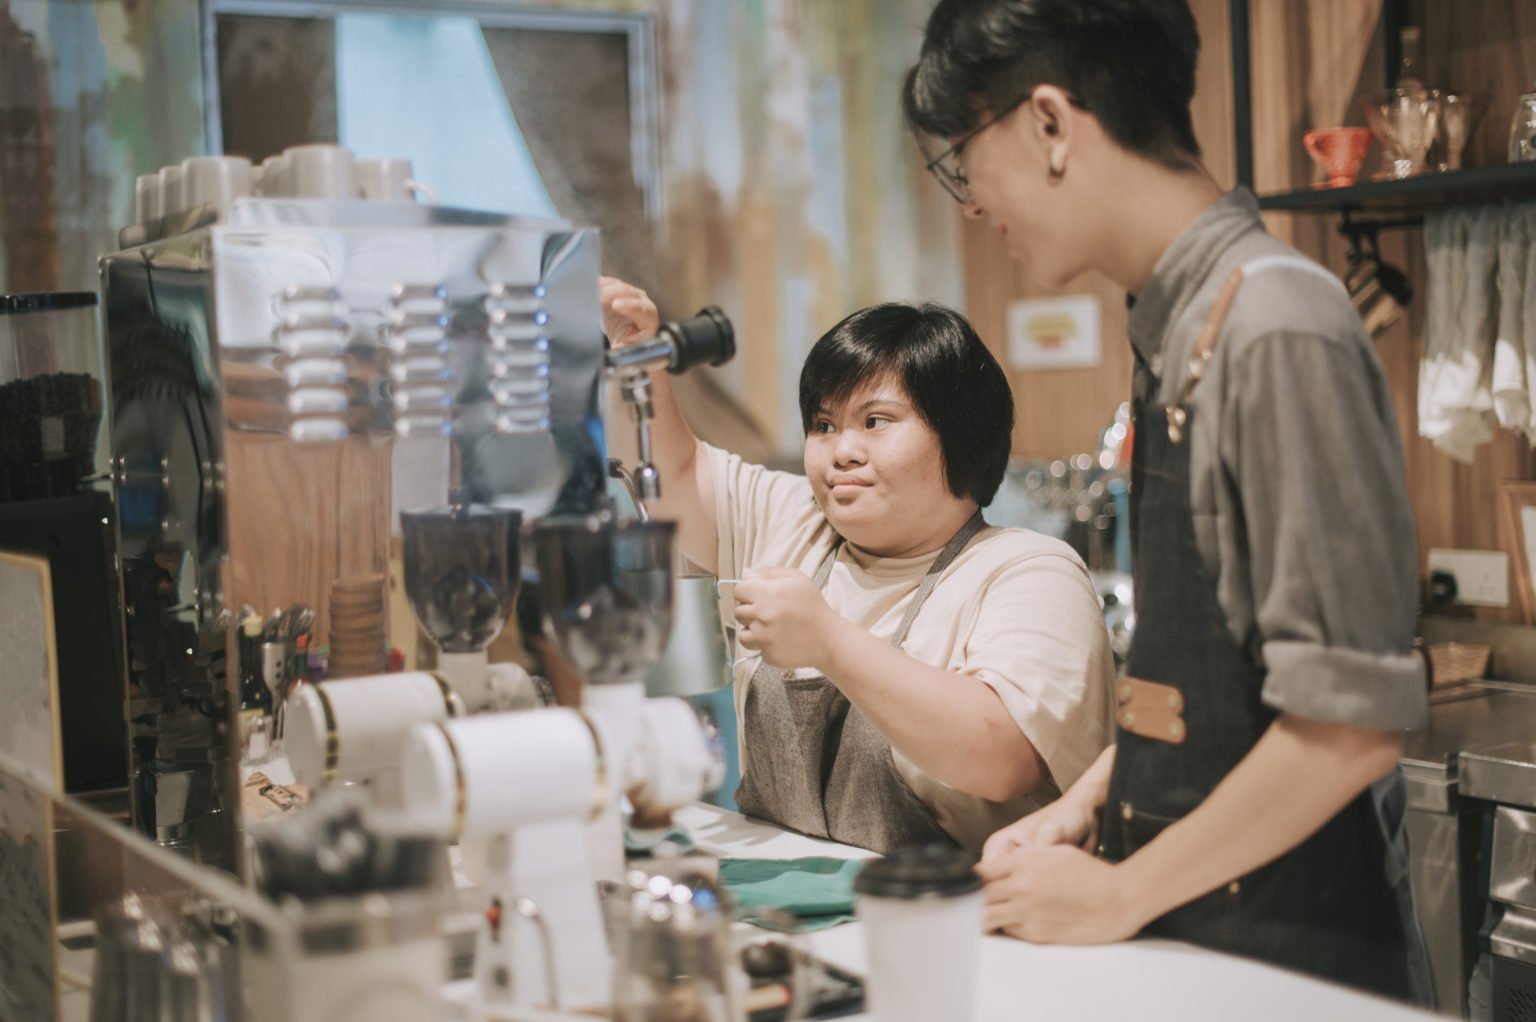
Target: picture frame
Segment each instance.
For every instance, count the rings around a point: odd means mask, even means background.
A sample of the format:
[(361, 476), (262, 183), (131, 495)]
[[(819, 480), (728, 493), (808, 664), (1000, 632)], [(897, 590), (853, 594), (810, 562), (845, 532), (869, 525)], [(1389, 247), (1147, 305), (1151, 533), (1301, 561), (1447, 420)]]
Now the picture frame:
[(1536, 481), (1512, 480), (1503, 484), (1504, 519), (1510, 541), (1509, 549), (1519, 594), (1522, 623), (1529, 625), (1536, 621), (1536, 579), (1532, 576), (1536, 567), (1536, 524)]

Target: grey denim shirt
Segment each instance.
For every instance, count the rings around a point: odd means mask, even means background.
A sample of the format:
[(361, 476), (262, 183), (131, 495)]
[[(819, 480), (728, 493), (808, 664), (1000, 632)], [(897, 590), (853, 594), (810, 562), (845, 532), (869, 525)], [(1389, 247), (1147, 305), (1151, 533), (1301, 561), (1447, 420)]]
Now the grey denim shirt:
[[(1303, 267), (1281, 266), (1245, 278), (1204, 378), (1191, 396), (1190, 496), (1197, 546), (1232, 634), (1267, 671), (1262, 696), (1271, 708), (1309, 718), (1384, 729), (1416, 727), (1426, 719), (1427, 697), (1423, 663), (1410, 649), (1419, 607), (1417, 542), (1406, 489), (1400, 437), (1384, 375), (1354, 310), (1340, 285)], [(1135, 394), (1169, 404), (1179, 393), (1200, 327), (1232, 269), (1262, 256), (1300, 255), (1265, 232), (1253, 194), (1239, 188), (1203, 212), (1165, 252), (1131, 311), (1128, 332), (1136, 355)]]

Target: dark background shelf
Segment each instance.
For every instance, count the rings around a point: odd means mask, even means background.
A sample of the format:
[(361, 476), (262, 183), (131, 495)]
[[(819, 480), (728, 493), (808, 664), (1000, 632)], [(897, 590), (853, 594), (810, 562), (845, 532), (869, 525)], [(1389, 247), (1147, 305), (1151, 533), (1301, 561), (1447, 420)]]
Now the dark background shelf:
[(1419, 213), (1452, 205), (1536, 199), (1536, 163), (1520, 163), (1443, 172), (1428, 172), (1409, 178), (1379, 181), (1366, 181), (1344, 188), (1315, 187), (1260, 196), (1260, 208), (1279, 211), (1326, 212), (1348, 209), (1386, 213)]

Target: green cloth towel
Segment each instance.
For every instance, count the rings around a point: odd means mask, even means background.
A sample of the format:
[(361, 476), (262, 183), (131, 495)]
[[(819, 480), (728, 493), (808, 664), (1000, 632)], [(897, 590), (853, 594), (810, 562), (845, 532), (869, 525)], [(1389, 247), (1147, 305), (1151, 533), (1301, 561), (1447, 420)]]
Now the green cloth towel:
[(719, 882), (734, 896), (741, 914), (754, 922), (771, 929), (784, 929), (782, 922), (770, 917), (754, 917), (754, 909), (781, 909), (793, 913), (796, 918), (795, 929), (802, 931), (821, 929), (852, 920), (854, 903), (853, 880), (863, 865), (863, 861), (824, 857), (807, 857), (787, 860), (742, 859), (722, 858), (719, 864)]

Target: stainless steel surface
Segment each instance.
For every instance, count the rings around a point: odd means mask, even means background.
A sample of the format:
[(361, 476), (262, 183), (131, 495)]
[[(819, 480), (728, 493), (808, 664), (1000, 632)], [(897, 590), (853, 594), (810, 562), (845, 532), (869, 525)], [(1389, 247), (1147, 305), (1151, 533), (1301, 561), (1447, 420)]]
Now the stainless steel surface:
[(1536, 915), (1520, 909), (1510, 908), (1505, 911), (1502, 917), (1489, 936), (1489, 946), (1493, 954), (1536, 966)]
[(1536, 814), (1507, 806), (1499, 806), (1494, 812), (1489, 879), (1489, 895), (1492, 900), (1536, 911)]
[(1481, 919), (1480, 904), (1476, 897), (1474, 864), (1480, 817), (1476, 812), (1470, 814), (1430, 812), (1414, 809), (1405, 814), (1411, 883), (1416, 910), (1428, 951), (1439, 1009), (1454, 1015), (1464, 1015), (1470, 967), (1476, 952), (1475, 927)]
[(1476, 682), (1433, 693), (1427, 727), (1406, 733), (1401, 765), (1407, 785), (1409, 807), (1441, 812), (1450, 812), (1461, 770), (1461, 752), (1527, 735), (1536, 735), (1536, 689), (1489, 682)]
[[(140, 828), (202, 860), (236, 871), (238, 821), (231, 609), (251, 601), (252, 579), (342, 542), (365, 547), (360, 559), (386, 563), (388, 536), (349, 527), (379, 512), (375, 490), (310, 480), (300, 468), (306, 451), (329, 452), (369, 467), (384, 461), (394, 511), (440, 506), (461, 489), (472, 502), (519, 510), (525, 518), (591, 512), (603, 501), (606, 464), (598, 399), (604, 352), (596, 290), (599, 264), (596, 232), (554, 222), (390, 202), (242, 199), (222, 223), (193, 216), (126, 230), (125, 240), (140, 242), (101, 260), (113, 469), (129, 640), (135, 819)], [(281, 601), (327, 606), (328, 578)], [(233, 550), (231, 535), (271, 537)], [(244, 471), (231, 471), (230, 453), (242, 456)]]
[(1536, 809), (1536, 744), (1530, 737), (1482, 746), (1463, 752), (1460, 758), (1460, 784), (1462, 796)]
[(1416, 908), (1426, 938), (1440, 1010), (1457, 1016), (1465, 1013), (1471, 968), (1478, 946), (1476, 930), (1483, 917), (1483, 903), (1477, 893), (1477, 868), (1483, 809), (1478, 802), (1460, 797), (1462, 753), (1484, 743), (1536, 732), (1536, 690), (1493, 682), (1479, 682), (1433, 692), (1427, 727), (1407, 734), (1401, 767), (1406, 783), (1408, 810), (1405, 817), (1410, 855), (1410, 873)]

